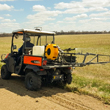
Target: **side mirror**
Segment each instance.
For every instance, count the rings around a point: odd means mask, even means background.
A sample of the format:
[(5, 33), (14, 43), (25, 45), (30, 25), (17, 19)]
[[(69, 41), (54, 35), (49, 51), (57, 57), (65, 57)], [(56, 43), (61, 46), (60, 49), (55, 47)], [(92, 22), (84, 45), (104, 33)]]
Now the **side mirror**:
[(17, 46), (15, 45), (13, 45), (13, 49), (17, 49)]
[(15, 38), (18, 39), (19, 35), (17, 34), (15, 34)]

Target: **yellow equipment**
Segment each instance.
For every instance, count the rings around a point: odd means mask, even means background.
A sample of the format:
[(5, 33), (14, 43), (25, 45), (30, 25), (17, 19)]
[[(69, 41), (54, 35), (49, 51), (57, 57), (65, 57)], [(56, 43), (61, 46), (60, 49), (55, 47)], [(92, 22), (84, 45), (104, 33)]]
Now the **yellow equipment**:
[(46, 47), (45, 52), (45, 56), (48, 58), (46, 59), (55, 60), (58, 56), (58, 48), (56, 44), (48, 44)]

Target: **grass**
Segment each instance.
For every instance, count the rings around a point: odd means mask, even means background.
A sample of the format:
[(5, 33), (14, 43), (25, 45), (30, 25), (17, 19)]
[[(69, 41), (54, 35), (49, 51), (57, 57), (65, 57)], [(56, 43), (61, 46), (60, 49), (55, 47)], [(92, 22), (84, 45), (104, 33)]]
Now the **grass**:
[[(101, 65), (97, 64), (99, 65), (93, 65), (82, 67), (76, 67), (72, 74), (73, 74), (73, 79), (71, 84), (66, 86), (65, 88), (71, 91), (76, 92), (83, 94), (88, 94), (93, 96), (96, 97), (101, 100), (105, 103), (110, 104), (110, 64)], [(55, 37), (56, 39), (56, 43), (61, 49), (70, 48), (79, 48), (73, 52), (81, 52), (85, 53), (88, 52), (97, 54), (101, 54), (110, 55), (110, 34), (98, 34), (94, 35), (95, 34), (91, 35), (59, 35)], [(0, 55), (10, 53), (11, 37), (3, 37), (5, 38), (0, 38)], [(102, 61), (106, 61), (110, 59), (106, 57), (105, 57), (100, 57), (101, 62)], [(77, 61), (80, 62), (82, 61), (83, 57), (79, 56), (77, 56)], [(21, 42), (22, 41), (15, 41), (18, 42), (18, 46), (20, 46)], [(88, 60), (92, 57), (90, 56), (87, 60)], [(0, 68), (2, 64), (0, 61)]]
[(71, 85), (67, 85), (66, 88), (67, 89), (70, 91), (77, 92), (84, 94), (93, 96), (101, 100), (105, 103), (110, 104), (110, 84), (105, 82), (103, 82), (100, 80), (96, 79), (92, 79), (88, 78), (87, 80), (87, 78), (76, 75), (73, 74), (73, 80)]

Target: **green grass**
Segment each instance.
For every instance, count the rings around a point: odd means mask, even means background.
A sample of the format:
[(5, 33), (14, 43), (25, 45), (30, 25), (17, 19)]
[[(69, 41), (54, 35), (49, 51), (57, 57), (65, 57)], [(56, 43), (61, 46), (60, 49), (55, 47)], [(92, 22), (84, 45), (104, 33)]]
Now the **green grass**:
[[(110, 104), (110, 64), (101, 65), (97, 64), (99, 65), (93, 65), (82, 67), (76, 67), (74, 71), (73, 69), (73, 80), (71, 84), (66, 86), (65, 88), (71, 91), (76, 92), (83, 94), (88, 94), (101, 100), (105, 103)], [(72, 52), (81, 52), (85, 53), (88, 52), (97, 54), (101, 54), (110, 55), (110, 34), (98, 34), (94, 35), (90, 34), (91, 35), (60, 35), (56, 36), (56, 43), (61, 49), (70, 48), (79, 48), (75, 51)], [(5, 38), (0, 38), (0, 55), (10, 53), (11, 37), (3, 37)], [(101, 56), (100, 61), (106, 61), (110, 59), (106, 57), (102, 57)], [(77, 56), (77, 61), (80, 62), (82, 61), (83, 57), (79, 56)], [(18, 46), (22, 45), (21, 44), (21, 42), (15, 41), (18, 42)], [(88, 60), (92, 57), (90, 56), (87, 60)], [(0, 68), (2, 64), (0, 61)]]
[(0, 60), (0, 69), (4, 63), (3, 64)]
[(66, 85), (66, 89), (70, 90), (68, 91), (78, 92), (83, 94), (87, 94), (95, 97), (101, 100), (105, 103), (110, 104), (110, 84), (103, 82), (100, 80), (96, 79), (92, 79), (83, 77), (73, 74), (73, 79), (72, 84), (68, 85)]

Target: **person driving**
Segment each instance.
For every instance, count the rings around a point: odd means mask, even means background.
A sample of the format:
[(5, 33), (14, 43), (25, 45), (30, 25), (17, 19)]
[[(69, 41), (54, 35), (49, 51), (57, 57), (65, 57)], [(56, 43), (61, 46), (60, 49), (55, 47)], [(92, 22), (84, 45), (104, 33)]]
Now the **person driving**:
[[(26, 37), (26, 47), (33, 47), (35, 45), (30, 42), (31, 40), (29, 36), (27, 34)], [(24, 44), (25, 45), (24, 41), (23, 44), (18, 50), (18, 55), (22, 55), (23, 49)], [(23, 41), (25, 40), (24, 38)]]

